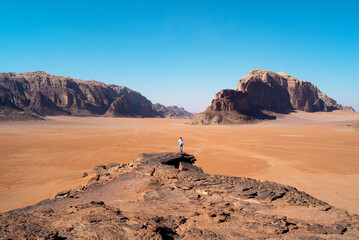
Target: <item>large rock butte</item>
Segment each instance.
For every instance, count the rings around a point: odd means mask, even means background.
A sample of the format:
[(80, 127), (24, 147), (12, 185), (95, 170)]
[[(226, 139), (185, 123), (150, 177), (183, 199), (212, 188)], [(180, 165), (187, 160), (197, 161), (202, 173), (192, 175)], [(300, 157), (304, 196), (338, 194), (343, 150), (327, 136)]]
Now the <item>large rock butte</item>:
[(258, 119), (275, 119), (275, 113), (287, 113), (294, 110), (299, 110), (308, 112), (340, 110), (355, 111), (350, 107), (344, 107), (323, 93), (313, 84), (296, 78), (282, 72), (277, 73), (260, 69), (258, 70), (251, 70), (247, 76), (239, 80), (237, 90), (226, 89), (217, 93), (215, 98), (205, 112), (199, 114), (194, 117), (192, 123), (197, 124), (226, 123), (237, 123), (252, 122)]
[[(162, 112), (157, 111), (149, 100), (141, 94), (126, 87), (114, 85), (109, 85), (92, 80), (88, 81), (49, 74), (42, 71), (34, 71), (36, 72), (18, 73), (0, 73), (0, 119), (26, 120), (31, 119), (40, 119), (44, 116), (51, 115), (93, 116), (122, 117), (165, 117)], [(181, 116), (182, 112), (177, 115)]]
[(184, 153), (158, 153), (154, 154), (142, 154), (128, 164), (113, 164), (96, 166), (88, 184), (75, 189), (59, 192), (53, 200), (45, 200), (35, 205), (0, 214), (0, 239), (7, 239), (359, 239), (359, 216), (350, 214), (344, 210), (338, 209), (293, 187), (265, 181), (259, 181), (248, 178), (205, 174), (201, 168), (192, 164), (196, 161), (195, 156)]

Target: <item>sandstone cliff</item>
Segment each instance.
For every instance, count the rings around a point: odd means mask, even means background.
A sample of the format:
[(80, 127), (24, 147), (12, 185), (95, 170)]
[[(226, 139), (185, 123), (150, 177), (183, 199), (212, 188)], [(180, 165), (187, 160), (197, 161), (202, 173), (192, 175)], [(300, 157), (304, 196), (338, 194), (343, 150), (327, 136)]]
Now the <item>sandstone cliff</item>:
[(0, 214), (0, 239), (6, 239), (359, 239), (359, 216), (349, 214), (290, 186), (285, 186), (276, 183), (245, 178), (205, 174), (202, 169), (192, 164), (196, 161), (194, 156), (184, 153), (158, 153), (156, 154), (142, 154), (129, 164), (119, 164), (115, 163), (97, 166), (92, 174), (94, 176), (87, 185), (58, 193), (55, 199), (43, 201), (36, 205)]
[[(92, 80), (88, 81), (61, 76), (57, 76), (40, 71), (35, 72), (19, 73), (0, 73), (0, 119), (12, 119), (16, 120), (39, 119), (43, 116), (52, 115), (94, 116), (121, 117), (164, 117), (163, 113), (156, 110), (148, 99), (139, 93), (128, 88), (111, 84), (109, 85)], [(171, 115), (173, 117), (179, 116), (180, 113)]]
[(161, 114), (162, 117), (167, 118), (176, 118), (189, 119), (193, 117), (195, 115), (187, 111), (182, 107), (172, 106), (167, 106), (167, 107), (161, 104), (157, 103), (152, 105), (152, 108)]
[(193, 124), (208, 124), (219, 123), (228, 124), (252, 122), (261, 119), (275, 119), (276, 113), (287, 113), (294, 110), (299, 110), (308, 112), (340, 110), (355, 111), (350, 107), (344, 107), (320, 91), (316, 86), (311, 83), (300, 80), (285, 73), (275, 73), (271, 71), (260, 70), (251, 70), (247, 76), (239, 80), (237, 90), (226, 89), (217, 93), (216, 97), (206, 111), (195, 116), (192, 121)]
[(111, 116), (142, 117), (155, 117), (160, 115), (156, 111), (152, 110), (152, 103), (139, 93), (125, 87), (113, 85), (107, 85), (103, 83), (94, 81), (86, 81), (67, 77), (57, 76), (40, 71), (16, 74), (14, 73), (0, 73), (0, 106), (7, 106), (16, 109), (29, 111), (43, 116), (50, 115), (96, 116), (104, 115)]

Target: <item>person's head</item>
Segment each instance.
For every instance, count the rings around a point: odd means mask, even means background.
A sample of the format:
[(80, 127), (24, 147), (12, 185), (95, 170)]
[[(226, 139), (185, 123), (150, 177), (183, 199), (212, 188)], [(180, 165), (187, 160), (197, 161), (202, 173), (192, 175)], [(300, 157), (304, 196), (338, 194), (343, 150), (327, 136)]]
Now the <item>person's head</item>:
[(179, 138), (182, 139), (182, 137)]

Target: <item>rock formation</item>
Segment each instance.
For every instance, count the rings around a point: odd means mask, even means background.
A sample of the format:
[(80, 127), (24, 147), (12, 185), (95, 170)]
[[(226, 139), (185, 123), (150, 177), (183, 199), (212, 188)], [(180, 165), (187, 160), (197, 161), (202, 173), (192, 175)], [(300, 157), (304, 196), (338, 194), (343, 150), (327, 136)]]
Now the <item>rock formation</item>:
[(158, 103), (152, 105), (152, 108), (161, 114), (162, 117), (167, 118), (176, 118), (189, 119), (193, 117), (195, 115), (187, 111), (182, 107), (172, 106), (167, 106), (167, 107)]
[(197, 124), (226, 123), (241, 123), (251, 121), (258, 119), (275, 119), (275, 113), (287, 113), (294, 110), (299, 110), (308, 112), (340, 110), (355, 111), (350, 107), (344, 107), (320, 91), (316, 86), (309, 82), (306, 82), (281, 72), (277, 73), (260, 69), (250, 71), (247, 76), (239, 80), (237, 90), (230, 90), (228, 89), (218, 92), (210, 107), (204, 112), (194, 117), (192, 123)]
[[(128, 88), (115, 85), (109, 85), (95, 81), (87, 81), (79, 79), (74, 79), (67, 77), (57, 76), (40, 71), (15, 74), (17, 73), (0, 73), (0, 119), (39, 119), (43, 116), (52, 115), (95, 116), (122, 117), (161, 117), (162, 113), (154, 110), (150, 101), (139, 93)], [(12, 114), (6, 116), (6, 112), (11, 112)]]
[(328, 97), (324, 94), (313, 84), (309, 82), (303, 81), (283, 72), (276, 73), (259, 69), (260, 70), (253, 70), (249, 72), (248, 76), (239, 80), (237, 91), (248, 92), (249, 99), (252, 104), (261, 108), (280, 112), (289, 109), (294, 109), (309, 112), (324, 111), (343, 110), (343, 106), (339, 104), (333, 99)]
[(6, 239), (355, 239), (359, 238), (359, 216), (349, 214), (292, 187), (265, 181), (263, 182), (247, 178), (205, 174), (202, 169), (192, 164), (196, 161), (194, 156), (184, 153), (160, 153), (158, 154), (143, 154), (136, 158), (129, 164), (119, 164), (115, 163), (97, 166), (92, 174), (93, 177), (86, 186), (58, 193), (53, 200), (45, 200), (32, 206), (0, 214), (0, 239)]

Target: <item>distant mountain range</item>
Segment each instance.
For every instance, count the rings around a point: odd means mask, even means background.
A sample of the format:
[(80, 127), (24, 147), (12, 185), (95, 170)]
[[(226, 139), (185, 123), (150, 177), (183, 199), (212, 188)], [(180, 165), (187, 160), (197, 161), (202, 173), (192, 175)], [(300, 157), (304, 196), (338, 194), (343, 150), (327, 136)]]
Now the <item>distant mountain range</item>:
[(191, 118), (195, 115), (194, 114), (186, 111), (183, 107), (171, 106), (167, 106), (167, 107), (158, 103), (157, 103), (152, 106), (152, 108), (155, 110), (160, 113), (163, 117), (168, 118)]
[(192, 124), (226, 124), (247, 123), (255, 121), (259, 119), (276, 119), (276, 113), (288, 113), (295, 110), (299, 110), (309, 112), (341, 110), (350, 111), (356, 111), (351, 107), (343, 106), (337, 103), (336, 101), (320, 91), (315, 85), (309, 82), (303, 81), (283, 72), (276, 73), (271, 71), (258, 69), (250, 71), (247, 76), (239, 80), (237, 90), (227, 89), (218, 92), (207, 110), (194, 116), (192, 120)]
[(193, 115), (182, 108), (174, 106), (166, 107), (162, 105), (158, 104), (153, 105), (149, 100), (138, 92), (132, 90), (126, 87), (108, 84), (92, 80), (88, 81), (50, 74), (40, 71), (21, 73), (0, 73), (0, 119), (20, 120), (37, 119), (41, 119), (45, 116), (54, 115), (93, 116), (118, 117), (132, 117), (189, 118)]

